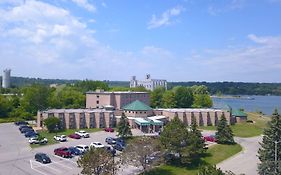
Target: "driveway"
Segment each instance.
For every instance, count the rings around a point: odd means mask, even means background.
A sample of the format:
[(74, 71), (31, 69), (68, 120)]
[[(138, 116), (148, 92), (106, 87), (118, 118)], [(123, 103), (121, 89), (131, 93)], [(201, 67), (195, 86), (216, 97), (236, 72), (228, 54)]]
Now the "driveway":
[(257, 156), (257, 152), (260, 147), (259, 142), (261, 142), (263, 137), (259, 136), (258, 137), (244, 138), (235, 137), (235, 141), (243, 147), (243, 150), (239, 153), (228, 159), (218, 164), (217, 167), (218, 167), (225, 171), (229, 170), (235, 173), (236, 174), (257, 175), (257, 165), (259, 162), (259, 160)]

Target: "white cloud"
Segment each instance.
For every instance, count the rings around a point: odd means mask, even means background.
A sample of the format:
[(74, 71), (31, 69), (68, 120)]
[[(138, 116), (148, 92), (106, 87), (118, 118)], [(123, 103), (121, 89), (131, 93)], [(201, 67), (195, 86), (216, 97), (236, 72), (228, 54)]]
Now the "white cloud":
[(169, 25), (173, 23), (172, 18), (181, 14), (185, 9), (183, 8), (184, 7), (179, 6), (169, 9), (162, 13), (163, 14), (159, 17), (155, 17), (157, 16), (154, 14), (153, 14), (151, 19), (148, 23), (148, 27), (146, 28), (151, 29), (156, 28)]
[(78, 5), (78, 6), (83, 8), (91, 12), (96, 12), (96, 6), (88, 2), (88, 0), (71, 0)]
[[(281, 66), (281, 37), (277, 36), (265, 36), (260, 37), (253, 34), (249, 34), (248, 38), (258, 44), (258, 45), (244, 47), (217, 49), (218, 50), (210, 49), (199, 52), (196, 57), (192, 57), (192, 55), (187, 59), (186, 59), (190, 69), (188, 71), (197, 73), (193, 73), (195, 80), (232, 81), (260, 82), (280, 82)], [(204, 70), (204, 74), (199, 73), (200, 70)]]
[(148, 56), (152, 58), (154, 57), (155, 58), (163, 58), (161, 59), (169, 58), (173, 58), (173, 54), (169, 51), (162, 48), (157, 47), (153, 46), (146, 46), (142, 49), (141, 53), (147, 57)]
[(102, 2), (101, 4), (105, 9), (107, 6), (108, 5), (104, 2)]

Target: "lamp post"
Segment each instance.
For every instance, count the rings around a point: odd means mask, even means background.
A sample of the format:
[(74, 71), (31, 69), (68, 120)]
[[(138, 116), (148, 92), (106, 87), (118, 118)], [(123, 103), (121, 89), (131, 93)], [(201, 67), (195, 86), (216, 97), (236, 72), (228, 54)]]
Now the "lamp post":
[(58, 128), (58, 124), (56, 124), (55, 128), (56, 132), (56, 136), (57, 136)]
[(275, 145), (275, 157), (274, 161), (275, 165), (275, 173), (277, 173), (277, 158), (278, 160), (277, 153), (277, 144), (281, 142), (281, 141), (274, 141)]

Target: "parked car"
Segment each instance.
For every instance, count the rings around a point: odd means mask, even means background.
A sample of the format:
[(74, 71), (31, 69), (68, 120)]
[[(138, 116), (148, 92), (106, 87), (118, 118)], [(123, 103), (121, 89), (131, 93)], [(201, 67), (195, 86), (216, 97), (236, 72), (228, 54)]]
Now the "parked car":
[(89, 138), (90, 137), (89, 133), (85, 132), (87, 131), (81, 130), (80, 131), (76, 131), (75, 134), (79, 135), (81, 137), (85, 138)]
[(109, 132), (114, 132), (114, 129), (109, 127), (110, 128), (104, 128), (104, 131)]
[(113, 147), (109, 146), (105, 146), (104, 149), (110, 153), (111, 153), (113, 157), (114, 156), (116, 155), (116, 151)]
[(89, 146), (85, 145), (76, 145), (78, 146), (74, 146), (79, 150), (80, 150), (82, 154), (89, 150)]
[(33, 131), (30, 131), (25, 133), (25, 137), (31, 138), (29, 137), (37, 137), (38, 135), (39, 134)]
[(53, 137), (56, 141), (64, 142), (68, 140), (67, 139), (65, 135), (57, 135)]
[(47, 154), (43, 153), (36, 153), (35, 156), (35, 160), (44, 164), (49, 163), (51, 163), (51, 160)]
[(120, 144), (121, 146), (125, 147), (125, 145), (126, 145), (124, 140), (121, 138), (116, 138), (116, 144)]
[(213, 135), (209, 135), (211, 136), (204, 136), (204, 140), (207, 141), (212, 142), (216, 142), (217, 140), (215, 136)]
[(82, 153), (83, 152), (78, 149), (79, 148), (74, 147), (70, 147), (68, 148), (72, 155), (81, 155)]
[(111, 144), (115, 144), (116, 143), (116, 139), (111, 137), (107, 137), (105, 140), (106, 143)]
[(23, 130), (22, 128), (20, 132), (22, 133), (31, 132), (31, 131), (36, 132), (31, 128), (23, 128)]
[(70, 134), (68, 137), (75, 139), (80, 139), (82, 137), (80, 135), (76, 134)]
[(38, 137), (33, 137), (29, 138), (28, 142), (31, 144), (45, 144), (49, 141), (48, 140), (47, 138), (44, 138), (40, 140), (39, 141)]
[(21, 125), (28, 125), (28, 122), (24, 121), (17, 121), (13, 123), (18, 126)]
[(125, 146), (119, 143), (117, 143), (114, 145), (113, 146), (114, 149), (119, 151), (123, 151), (125, 147), (123, 147)]
[(65, 158), (71, 158), (72, 156), (72, 155), (68, 148), (66, 147), (62, 147), (58, 148), (54, 150), (54, 154)]
[(98, 142), (92, 142), (90, 145), (90, 147), (99, 148), (103, 148), (104, 146), (102, 143)]

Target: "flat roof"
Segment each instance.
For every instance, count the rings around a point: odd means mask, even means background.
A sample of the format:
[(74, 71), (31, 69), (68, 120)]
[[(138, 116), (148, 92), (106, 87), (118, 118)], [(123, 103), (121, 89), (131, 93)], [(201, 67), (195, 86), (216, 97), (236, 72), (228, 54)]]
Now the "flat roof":
[(149, 119), (154, 120), (166, 119), (168, 117), (161, 115), (157, 116), (146, 117)]
[(51, 109), (42, 111), (44, 113), (83, 113), (88, 112), (86, 113), (95, 112), (114, 112), (110, 110), (100, 109)]
[(210, 108), (170, 108), (168, 109), (161, 108), (157, 109), (153, 109), (156, 110), (162, 111), (175, 112), (224, 112), (225, 110)]
[(89, 91), (85, 93), (88, 94), (148, 94), (148, 92), (142, 92), (128, 91), (112, 91), (114, 92), (106, 91), (99, 91), (101, 92), (93, 91)]

